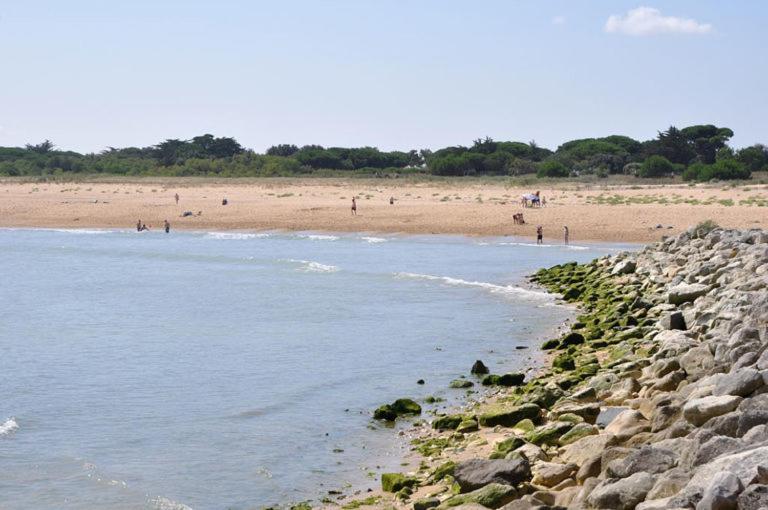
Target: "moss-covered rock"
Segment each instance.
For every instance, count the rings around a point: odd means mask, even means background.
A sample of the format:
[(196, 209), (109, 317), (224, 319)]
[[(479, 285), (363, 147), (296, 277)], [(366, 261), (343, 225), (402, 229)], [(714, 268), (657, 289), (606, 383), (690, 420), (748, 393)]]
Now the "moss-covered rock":
[(456, 429), (456, 432), (464, 434), (474, 432), (479, 430), (479, 425), (477, 421), (474, 417), (470, 417), (462, 420)]
[(568, 422), (555, 421), (557, 422), (551, 422), (536, 429), (526, 435), (526, 439), (530, 442), (540, 446), (545, 444), (550, 445), (556, 445), (561, 436), (570, 430), (575, 424)]
[(491, 459), (500, 459), (505, 458), (507, 454), (515, 450), (525, 444), (525, 441), (521, 438), (514, 436), (498, 442), (494, 445), (494, 450), (491, 455)]
[(486, 375), (482, 380), (482, 385), (487, 386), (504, 386), (509, 387), (522, 385), (526, 376), (521, 373), (508, 373), (501, 375), (494, 375), (496, 374)]
[(448, 415), (439, 417), (435, 419), (432, 423), (433, 428), (437, 430), (455, 430), (461, 423), (465, 419), (465, 415), (456, 414), (454, 415)]
[(386, 404), (381, 406), (375, 410), (373, 415), (374, 419), (389, 421), (395, 421), (399, 416), (408, 415), (418, 415), (422, 412), (420, 405), (410, 399), (405, 398), (403, 399), (399, 399), (391, 404)]
[(463, 494), (456, 495), (450, 498), (438, 507), (440, 509), (445, 509), (454, 507), (465, 504), (470, 504), (475, 503), (493, 509), (499, 508), (515, 499), (517, 495), (515, 488), (509, 485), (504, 485), (496, 483), (491, 483), (477, 490)]
[(546, 341), (541, 345), (542, 350), (550, 350), (558, 348), (560, 344), (560, 340), (556, 339), (551, 339)]
[(569, 346), (575, 345), (579, 345), (585, 343), (585, 337), (580, 333), (573, 331), (563, 336), (559, 343), (559, 348), (565, 348)]
[(448, 461), (435, 468), (435, 469), (429, 479), (433, 482), (439, 481), (448, 476), (452, 476), (456, 467), (456, 463), (453, 461)]
[(559, 445), (564, 446), (572, 443), (581, 438), (591, 435), (595, 435), (600, 432), (596, 426), (585, 423), (578, 423), (571, 429), (565, 433), (559, 438), (558, 443)]
[(572, 356), (566, 352), (558, 355), (554, 358), (552, 362), (552, 366), (557, 369), (565, 371), (568, 370), (574, 370), (576, 365), (574, 360)]
[(499, 425), (510, 427), (525, 419), (529, 419), (535, 422), (538, 422), (541, 410), (539, 406), (531, 403), (527, 403), (522, 405), (505, 408), (495, 408), (487, 410), (485, 413), (480, 415), (478, 420), (480, 425), (488, 427)]
[(426, 510), (440, 506), (440, 500), (435, 497), (429, 497), (431, 498), (426, 498), (414, 501), (413, 504), (413, 510)]
[(407, 476), (401, 473), (383, 473), (381, 477), (381, 485), (383, 491), (393, 493), (397, 492), (406, 487), (412, 488), (420, 483), (416, 478)]
[(468, 388), (474, 386), (473, 382), (466, 379), (454, 379), (456, 380), (452, 380), (449, 384), (449, 387), (455, 389), (459, 389)]

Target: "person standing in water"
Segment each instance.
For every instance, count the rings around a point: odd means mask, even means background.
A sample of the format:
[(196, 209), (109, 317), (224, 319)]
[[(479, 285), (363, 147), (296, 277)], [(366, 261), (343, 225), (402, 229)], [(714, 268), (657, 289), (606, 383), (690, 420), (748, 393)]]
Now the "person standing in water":
[(356, 200), (355, 197), (352, 197), (351, 213), (352, 215), (356, 215), (357, 208), (356, 204)]
[(176, 204), (178, 205), (179, 201), (180, 198), (178, 193), (176, 193), (174, 197), (175, 199)]
[(568, 226), (564, 226), (564, 244), (568, 245), (569, 243), (569, 230)]
[(543, 244), (543, 228), (540, 224), (536, 229), (537, 237), (537, 245), (539, 245)]
[(140, 219), (137, 222), (136, 229), (137, 227), (137, 231), (141, 231), (142, 229), (142, 223)]
[(170, 229), (170, 224), (166, 218), (164, 221), (164, 227), (165, 233), (169, 233)]

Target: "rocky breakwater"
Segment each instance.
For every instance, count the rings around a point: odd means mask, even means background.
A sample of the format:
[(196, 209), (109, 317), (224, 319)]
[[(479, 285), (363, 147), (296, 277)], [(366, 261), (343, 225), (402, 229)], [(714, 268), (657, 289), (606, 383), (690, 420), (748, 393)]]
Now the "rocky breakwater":
[(434, 417), (432, 432), (415, 443), (424, 458), (418, 471), (402, 475), (408, 483), (392, 484), (393, 475), (387, 475), (385, 489), (394, 492), (393, 503), (400, 508), (502, 508), (510, 510), (557, 508), (612, 509), (768, 509), (768, 232), (715, 229), (694, 229), (637, 252), (599, 259), (585, 265), (567, 264), (540, 271), (531, 279), (580, 307), (581, 312), (567, 334), (542, 346), (552, 353), (551, 364), (535, 379), (501, 391), (498, 397), (458, 415)]

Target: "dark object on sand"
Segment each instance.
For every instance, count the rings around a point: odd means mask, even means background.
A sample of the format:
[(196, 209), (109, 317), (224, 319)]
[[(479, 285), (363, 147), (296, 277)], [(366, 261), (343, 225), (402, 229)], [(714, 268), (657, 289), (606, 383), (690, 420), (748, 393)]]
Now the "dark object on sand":
[(191, 211), (184, 211), (181, 216), (184, 217), (193, 216), (193, 212)]
[(471, 373), (477, 375), (482, 375), (489, 374), (489, 371), (490, 372), (488, 368), (481, 360), (477, 360), (473, 365), (471, 369)]
[(419, 379), (417, 382), (417, 384), (421, 385), (425, 384), (425, 381), (423, 379)]

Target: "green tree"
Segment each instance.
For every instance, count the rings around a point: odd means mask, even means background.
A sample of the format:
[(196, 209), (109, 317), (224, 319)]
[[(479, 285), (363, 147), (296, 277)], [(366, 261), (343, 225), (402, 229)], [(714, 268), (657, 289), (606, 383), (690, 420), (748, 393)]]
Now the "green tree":
[(643, 162), (638, 175), (641, 177), (664, 177), (672, 175), (674, 171), (674, 166), (668, 159), (662, 156), (655, 155), (649, 157)]
[(537, 173), (537, 177), (568, 177), (570, 173), (569, 169), (561, 162), (557, 160), (550, 159), (538, 164)]

